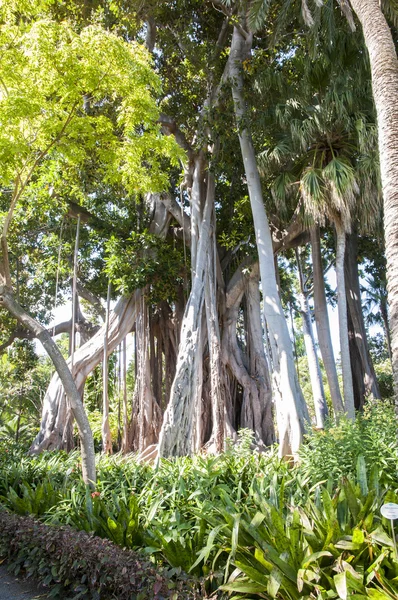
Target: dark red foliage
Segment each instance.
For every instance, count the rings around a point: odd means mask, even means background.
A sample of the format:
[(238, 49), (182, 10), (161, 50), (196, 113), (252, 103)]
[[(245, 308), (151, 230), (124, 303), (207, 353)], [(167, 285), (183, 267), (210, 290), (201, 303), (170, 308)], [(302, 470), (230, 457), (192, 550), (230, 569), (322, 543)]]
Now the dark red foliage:
[(78, 532), (67, 526), (49, 526), (31, 518), (0, 511), (0, 557), (5, 558), (16, 573), (24, 570), (27, 576), (33, 576), (43, 584), (52, 586), (55, 597), (65, 598), (76, 599), (80, 598), (98, 600), (116, 599), (121, 600), (197, 600), (202, 597), (195, 589), (196, 583), (187, 579), (172, 580), (170, 570), (164, 569), (157, 571), (154, 565), (137, 553), (117, 546), (111, 542), (83, 532)]

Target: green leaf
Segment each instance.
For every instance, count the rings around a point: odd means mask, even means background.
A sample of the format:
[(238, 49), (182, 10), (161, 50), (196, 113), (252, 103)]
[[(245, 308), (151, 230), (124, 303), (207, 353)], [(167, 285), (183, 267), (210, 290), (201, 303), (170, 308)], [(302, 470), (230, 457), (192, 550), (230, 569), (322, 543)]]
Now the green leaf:
[(346, 573), (344, 570), (344, 572), (336, 574), (333, 579), (334, 579), (335, 586), (340, 598), (343, 600), (347, 600), (348, 595), (347, 582)]

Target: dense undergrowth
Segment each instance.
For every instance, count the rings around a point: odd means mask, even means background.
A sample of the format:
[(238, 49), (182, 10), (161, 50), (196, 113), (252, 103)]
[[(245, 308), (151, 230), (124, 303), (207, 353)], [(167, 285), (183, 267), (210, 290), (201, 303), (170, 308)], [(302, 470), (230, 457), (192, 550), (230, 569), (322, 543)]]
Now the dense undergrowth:
[(9, 444), (0, 445), (0, 500), (5, 508), (21, 515), (35, 515), (46, 524), (65, 525), (106, 538), (123, 547), (138, 549), (153, 562), (169, 565), (176, 576), (183, 571), (202, 580), (202, 591), (241, 599), (272, 598), (284, 600), (347, 598), (389, 600), (398, 598), (398, 560), (395, 556), (389, 523), (380, 516), (380, 507), (384, 502), (398, 501), (397, 443), (395, 418), (388, 406), (372, 406), (354, 425), (343, 419), (338, 425), (310, 435), (302, 451), (301, 463), (293, 468), (278, 460), (276, 449), (262, 454), (252, 450), (252, 440), (246, 431), (241, 434), (240, 443), (232, 446), (221, 456), (199, 456), (162, 461), (159, 468), (136, 462), (133, 457), (104, 457), (98, 460), (98, 487), (95, 493), (87, 492), (81, 481), (78, 454), (48, 453), (38, 457), (28, 457), (18, 448)]

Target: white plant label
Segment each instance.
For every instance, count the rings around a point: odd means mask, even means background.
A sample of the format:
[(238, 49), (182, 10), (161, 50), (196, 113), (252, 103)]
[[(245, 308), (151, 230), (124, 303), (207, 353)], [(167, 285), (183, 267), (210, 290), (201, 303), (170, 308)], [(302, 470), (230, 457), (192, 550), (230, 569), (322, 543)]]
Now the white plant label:
[(386, 503), (381, 507), (380, 511), (383, 517), (388, 518), (386, 519), (393, 520), (398, 519), (398, 504), (394, 503)]

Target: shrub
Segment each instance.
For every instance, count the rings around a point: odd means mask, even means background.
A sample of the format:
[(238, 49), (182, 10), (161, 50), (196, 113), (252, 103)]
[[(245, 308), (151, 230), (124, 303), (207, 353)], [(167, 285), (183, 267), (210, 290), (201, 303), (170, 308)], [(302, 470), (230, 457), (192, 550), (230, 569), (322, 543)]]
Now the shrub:
[(108, 600), (116, 598), (120, 600), (162, 600), (168, 598), (172, 600), (189, 600), (201, 597), (195, 589), (197, 584), (181, 576), (177, 583), (171, 578), (180, 571), (173, 569), (155, 569), (153, 565), (135, 552), (115, 546), (110, 541), (91, 536), (83, 532), (77, 532), (68, 526), (56, 527), (49, 526), (27, 517), (21, 517), (1, 510), (0, 515), (0, 557), (7, 559), (16, 575), (22, 570), (28, 575), (36, 577), (43, 584), (52, 586), (51, 596), (62, 598), (65, 593), (69, 594), (68, 598), (79, 599)]
[(342, 477), (355, 475), (359, 456), (363, 456), (369, 473), (372, 467), (377, 468), (381, 479), (388, 484), (395, 485), (397, 481), (398, 447), (397, 440), (397, 423), (393, 406), (387, 402), (372, 402), (367, 405), (363, 414), (358, 414), (355, 423), (342, 416), (337, 424), (330, 422), (326, 426), (324, 431), (314, 431), (306, 436), (306, 442), (300, 450), (301, 470), (307, 474), (313, 484), (323, 480), (330, 479), (335, 482)]

